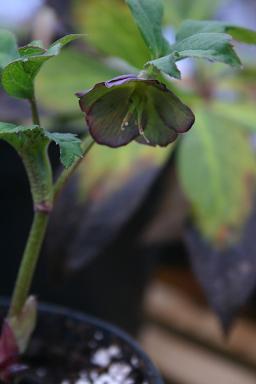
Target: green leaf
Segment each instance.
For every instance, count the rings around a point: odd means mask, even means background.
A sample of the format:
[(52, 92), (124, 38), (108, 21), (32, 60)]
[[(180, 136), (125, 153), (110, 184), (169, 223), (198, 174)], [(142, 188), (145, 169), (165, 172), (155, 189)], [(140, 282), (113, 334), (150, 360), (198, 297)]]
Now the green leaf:
[(208, 110), (196, 112), (197, 119), (194, 127), (183, 139), (180, 148), (178, 163), (179, 175), (185, 194), (192, 204), (194, 216), (199, 227), (204, 235), (214, 240), (220, 239), (222, 233), (228, 230), (232, 230), (239, 231), (248, 216), (253, 193), (253, 183), (249, 181), (255, 178), (255, 161), (253, 152), (248, 138), (239, 127), (215, 116)]
[(30, 46), (36, 47), (44, 49), (44, 45), (42, 41), (40, 40), (34, 40), (32, 41), (27, 45)]
[(49, 159), (47, 155), (49, 140), (45, 135), (45, 131), (41, 128), (37, 126), (16, 126), (12, 124), (0, 123), (0, 138), (8, 142), (15, 149), (22, 159), (30, 182), (31, 192), (33, 199), (34, 206), (46, 210), (50, 209), (52, 198), (52, 174)]
[(2, 84), (6, 92), (11, 95), (19, 98), (32, 99), (34, 94), (34, 80), (42, 65), (51, 58), (57, 56), (60, 52), (61, 48), (68, 43), (81, 36), (82, 35), (68, 35), (52, 44), (51, 46), (47, 51), (40, 47), (35, 47), (30, 44), (24, 47), (20, 48), (19, 53), (20, 57), (6, 65), (3, 69), (2, 74)]
[(35, 46), (33, 46), (29, 44), (29, 45), (24, 46), (19, 48), (18, 52), (19, 52), (20, 57), (26, 57), (24, 58), (31, 56), (35, 56), (44, 54), (48, 51), (47, 50), (41, 47)]
[(70, 133), (52, 133), (45, 130), (35, 125), (29, 126), (20, 126), (13, 124), (8, 123), (0, 122), (0, 139), (7, 141), (11, 145), (21, 154), (25, 151), (27, 146), (31, 148), (37, 145), (43, 144), (48, 142), (53, 141), (60, 147), (60, 157), (61, 161), (66, 168), (72, 165), (72, 164), (78, 157), (82, 157), (82, 152), (80, 144), (81, 142), (79, 138), (74, 135)]
[(230, 34), (233, 38), (234, 39), (241, 42), (249, 44), (256, 44), (256, 31), (241, 27), (230, 25), (226, 25), (226, 32)]
[(15, 147), (18, 152), (24, 145), (26, 139), (32, 131), (36, 132), (37, 134), (42, 131), (41, 130), (37, 125), (25, 126), (12, 124), (10, 123), (0, 122), (0, 139), (7, 141), (10, 144)]
[(117, 57), (123, 59), (135, 67), (142, 68), (145, 62), (150, 59), (150, 52), (146, 46), (133, 20), (130, 12), (123, 0), (111, 0), (111, 4), (105, 0), (76, 0), (74, 8), (75, 17), (80, 31), (87, 34), (86, 39), (92, 46), (101, 52), (109, 56)]
[(11, 61), (16, 59), (19, 55), (15, 36), (10, 32), (6, 30), (0, 29), (0, 74), (2, 69), (5, 65), (6, 65)]
[(144, 39), (154, 58), (158, 58), (166, 54), (168, 50), (169, 46), (162, 33), (163, 7), (162, 1), (160, 0), (157, 1), (153, 0), (126, 0), (126, 1), (132, 13), (134, 19)]
[(172, 77), (177, 79), (181, 79), (181, 74), (178, 68), (175, 63), (175, 54), (172, 54), (165, 56), (155, 60), (150, 61), (145, 64), (145, 68), (150, 70), (150, 66), (157, 70), (165, 73)]
[(239, 58), (235, 52), (230, 42), (231, 38), (229, 35), (221, 33), (197, 33), (177, 42), (171, 46), (172, 51), (175, 52), (177, 59), (175, 60), (180, 60), (189, 57), (206, 59), (212, 61), (216, 61), (224, 63), (236, 67), (240, 67), (241, 63)]
[(70, 34), (61, 38), (56, 41), (50, 46), (48, 50), (48, 54), (53, 55), (58, 55), (63, 47), (71, 42), (85, 36), (82, 34)]
[(19, 134), (22, 132), (24, 132), (32, 130), (38, 128), (38, 126), (37, 125), (25, 126), (12, 124), (10, 123), (0, 122), (0, 138), (2, 138), (6, 135), (13, 134)]
[(3, 69), (2, 78), (2, 84), (5, 90), (9, 95), (14, 96), (19, 98), (32, 99), (34, 94), (34, 79), (41, 67), (44, 62), (50, 59), (51, 56), (45, 55), (38, 56), (31, 56), (18, 59), (14, 61), (9, 64)]
[(198, 33), (226, 33), (231, 35), (234, 39), (245, 43), (252, 44), (256, 44), (256, 31), (241, 27), (230, 24), (225, 22), (217, 21), (205, 21), (185, 20), (181, 25), (177, 32), (176, 36), (176, 40), (179, 41), (186, 39), (188, 37)]
[(69, 133), (57, 133), (59, 132), (54, 133), (46, 132), (46, 136), (51, 140), (55, 142), (60, 148), (60, 158), (62, 163), (66, 168), (70, 167), (77, 158), (82, 157), (81, 141), (80, 140), (76, 135)]

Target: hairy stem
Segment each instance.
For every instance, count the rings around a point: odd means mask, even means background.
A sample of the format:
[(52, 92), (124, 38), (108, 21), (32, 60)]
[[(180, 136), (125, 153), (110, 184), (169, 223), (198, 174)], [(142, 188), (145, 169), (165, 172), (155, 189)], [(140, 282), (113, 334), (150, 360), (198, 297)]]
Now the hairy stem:
[[(34, 139), (35, 140), (24, 144), (24, 148), (19, 153), (23, 160), (28, 176), (33, 199), (35, 213), (31, 229), (29, 235), (22, 258), (12, 297), (8, 317), (18, 316), (20, 314), (28, 297), (41, 248), (44, 238), (47, 226), (49, 214), (52, 206), (52, 194), (53, 190), (52, 177), (52, 171), (47, 150), (48, 146), (47, 143), (42, 143)], [(30, 100), (33, 123), (36, 125), (40, 125), (38, 110), (35, 98), (34, 97)]]
[(43, 143), (45, 144), (40, 143), (40, 145), (36, 145), (28, 147), (21, 156), (29, 179), (30, 187), (33, 199), (34, 207), (34, 211), (43, 210), (50, 211), (52, 208), (53, 191), (52, 170), (48, 154), (48, 143)]
[(48, 214), (41, 212), (36, 212), (34, 218), (27, 243), (24, 252), (19, 270), (18, 276), (16, 282), (9, 312), (9, 317), (18, 316), (22, 310), (28, 296), (33, 277), (37, 263), (40, 252), (46, 229), (48, 221)]

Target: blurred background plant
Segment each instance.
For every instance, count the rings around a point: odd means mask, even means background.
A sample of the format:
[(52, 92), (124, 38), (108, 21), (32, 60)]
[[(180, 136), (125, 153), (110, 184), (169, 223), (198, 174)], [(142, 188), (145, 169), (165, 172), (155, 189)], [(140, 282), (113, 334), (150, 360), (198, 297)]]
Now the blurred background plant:
[[(136, 330), (141, 319), (142, 298), (153, 271), (164, 280), (202, 303), (201, 288), (220, 320), (224, 330), (228, 330), (239, 310), (255, 292), (256, 280), (256, 246), (254, 240), (256, 229), (255, 207), (256, 73), (256, 38), (252, 45), (234, 43), (243, 60), (243, 70), (196, 60), (186, 59), (178, 64), (184, 77), (180, 82), (166, 77), (169, 87), (191, 107), (196, 117), (196, 124), (188, 134), (167, 148), (152, 148), (131, 144), (115, 151), (95, 145), (67, 187), (53, 215), (37, 279), (35, 289), (44, 299), (86, 310), (123, 326), (132, 332)], [(49, 129), (79, 133), (84, 129), (84, 121), (73, 93), (91, 87), (96, 83), (124, 73), (136, 73), (150, 58), (150, 54), (123, 0), (44, 0), (19, 1), (13, 0), (0, 6), (0, 26), (14, 29), (22, 42), (31, 39), (41, 39), (46, 45), (66, 33), (77, 32), (86, 34), (85, 44), (80, 42), (64, 51), (61, 56), (46, 63), (36, 82), (37, 95), (45, 126)], [(10, 254), (7, 263), (14, 278), (16, 272), (13, 268), (25, 240), (31, 218), (27, 216), (15, 244), (11, 243), (12, 234), (18, 232), (29, 204), (29, 193), (22, 167), (13, 169), (15, 153), (1, 142), (0, 160), (10, 163), (8, 174), (1, 174), (2, 181), (10, 178), (11, 182), (1, 185), (1, 200), (6, 202), (2, 215), (0, 252)], [(256, 5), (254, 0), (165, 0), (164, 33), (167, 40), (173, 44), (176, 30), (185, 19), (214, 19), (256, 29)], [(29, 114), (25, 104), (6, 96), (0, 91), (0, 119), (15, 122), (28, 119)], [(0, 271), (0, 292), (10, 293), (9, 281), (14, 280)], [(204, 383), (197, 378), (190, 381), (176, 380), (183, 383)], [(56, 159), (54, 145), (51, 149), (53, 163)], [(253, 314), (256, 308), (252, 305), (246, 307)], [(190, 264), (197, 280), (190, 274)], [(10, 224), (15, 217), (17, 225)]]

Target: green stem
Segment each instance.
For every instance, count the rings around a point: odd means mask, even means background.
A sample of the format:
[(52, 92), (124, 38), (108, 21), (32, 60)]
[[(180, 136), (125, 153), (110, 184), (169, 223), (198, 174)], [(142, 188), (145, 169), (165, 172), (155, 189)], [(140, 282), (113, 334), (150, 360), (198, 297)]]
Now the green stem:
[[(14, 289), (8, 316), (10, 317), (19, 316), (28, 297), (34, 274), (47, 226), (49, 214), (52, 208), (53, 187), (52, 178), (52, 171), (48, 154), (48, 142), (41, 142), (41, 138), (33, 138), (33, 140), (26, 142), (23, 147), (19, 152), (23, 160), (28, 176), (33, 199), (35, 214), (29, 236), (26, 244)], [(33, 120), (33, 124), (40, 125), (37, 106), (34, 96), (30, 101)]]
[(57, 180), (54, 186), (53, 199), (54, 203), (58, 197), (69, 179), (81, 162), (86, 154), (87, 154), (92, 147), (94, 143), (94, 140), (90, 137), (92, 136), (87, 136), (83, 141), (81, 145), (83, 153), (83, 157), (78, 159), (74, 162), (72, 166), (67, 169), (64, 169)]
[(35, 97), (36, 96), (32, 96), (34, 97), (29, 100), (31, 107), (32, 119), (34, 124), (40, 126), (40, 119), (37, 105)]
[(52, 170), (48, 154), (48, 143), (40, 144), (38, 145), (32, 145), (25, 150), (21, 155), (29, 179), (31, 192), (33, 197), (34, 209), (36, 211), (44, 210), (48, 212), (52, 209), (53, 188), (52, 175)]
[[(41, 248), (48, 222), (49, 212), (46, 210), (42, 212), (36, 211), (24, 253), (22, 259), (11, 302), (9, 313), (8, 317), (18, 316), (22, 310), (28, 296)], [(70, 168), (64, 170), (57, 181), (54, 188), (54, 200), (57, 198), (68, 180), (80, 163), (82, 158), (76, 161)], [(86, 155), (94, 143), (93, 139), (89, 135), (82, 143), (83, 154)], [(30, 175), (30, 182), (32, 185), (32, 190), (38, 186), (38, 181), (33, 188), (33, 181), (37, 179)], [(33, 165), (29, 161), (26, 165), (28, 173), (30, 173)], [(37, 195), (38, 194), (34, 194), (34, 200)]]
[(27, 243), (24, 252), (19, 270), (18, 276), (16, 282), (9, 312), (9, 317), (18, 316), (22, 310), (28, 296), (33, 277), (37, 263), (47, 226), (49, 214), (40, 212), (36, 212), (34, 218)]

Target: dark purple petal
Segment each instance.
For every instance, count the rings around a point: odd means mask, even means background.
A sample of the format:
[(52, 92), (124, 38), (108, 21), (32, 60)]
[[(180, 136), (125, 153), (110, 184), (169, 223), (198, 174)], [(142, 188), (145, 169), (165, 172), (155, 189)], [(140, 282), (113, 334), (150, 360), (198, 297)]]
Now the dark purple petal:
[(158, 114), (161, 119), (162, 119), (166, 126), (173, 130), (177, 133), (183, 133), (187, 131), (191, 128), (195, 121), (195, 117), (193, 113), (190, 108), (183, 104), (179, 98), (162, 84), (157, 84), (157, 86), (153, 86), (153, 84), (147, 83), (151, 88), (149, 93), (154, 100), (154, 104)]
[(194, 116), (191, 110), (179, 100), (180, 99), (162, 84), (155, 80), (148, 80), (144, 82), (148, 89), (145, 89), (146, 98), (144, 104), (144, 108), (143, 113), (146, 117), (146, 124), (143, 124), (143, 135), (140, 135), (136, 140), (141, 143), (155, 146), (157, 145), (162, 146), (166, 146), (177, 138), (179, 133), (182, 133), (190, 129), (194, 122)]
[(129, 99), (133, 89), (119, 88), (111, 89), (111, 92), (105, 95), (93, 103), (92, 107), (87, 112), (87, 117), (86, 117), (90, 132), (97, 143), (107, 145), (111, 147), (118, 147), (128, 143), (138, 135), (138, 129), (136, 125), (136, 117), (133, 112), (129, 117), (128, 124), (124, 126), (123, 123), (130, 107), (129, 103)]
[(143, 135), (139, 135), (136, 139), (136, 141), (142, 144), (145, 144), (153, 146), (166, 146), (177, 138), (178, 134), (174, 130), (169, 128), (165, 123), (159, 116), (154, 103), (154, 100), (149, 93), (145, 104), (142, 121)]

